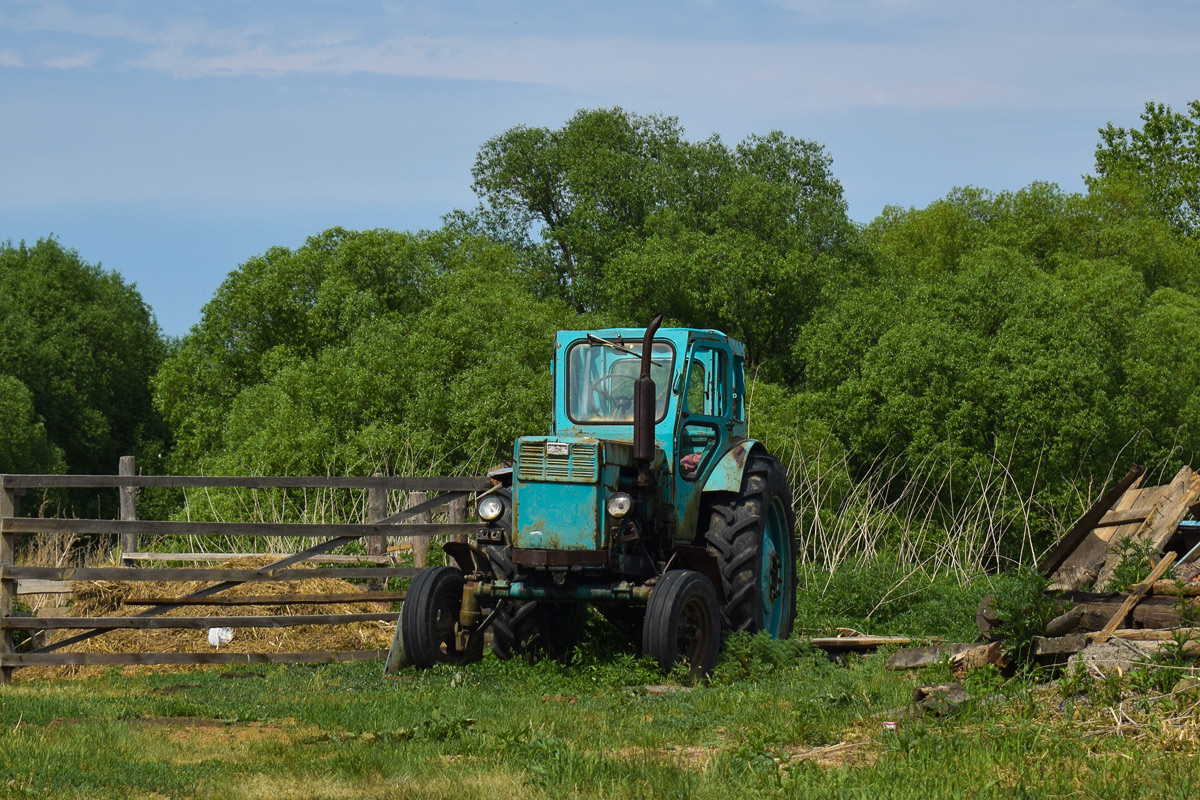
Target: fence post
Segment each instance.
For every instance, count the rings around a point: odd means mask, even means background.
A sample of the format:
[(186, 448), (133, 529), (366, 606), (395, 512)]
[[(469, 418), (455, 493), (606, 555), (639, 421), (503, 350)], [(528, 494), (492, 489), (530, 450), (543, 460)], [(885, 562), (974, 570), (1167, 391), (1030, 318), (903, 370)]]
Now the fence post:
[[(388, 493), (385, 488), (371, 486), (368, 491), (367, 523), (375, 523), (387, 517), (387, 505)], [(374, 556), (385, 555), (387, 547), (387, 539), (386, 535), (366, 537), (366, 546), (368, 555)], [(386, 584), (386, 579), (373, 579), (368, 582), (370, 590), (382, 590)], [(372, 477), (382, 477), (383, 473), (375, 472)]]
[[(454, 524), (459, 524), (467, 522), (466, 507), (466, 497), (459, 497), (448, 504), (448, 522)], [(465, 543), (469, 540), (467, 534), (455, 534), (448, 538), (452, 541)]]
[[(130, 486), (126, 487), (119, 487), (119, 518), (123, 521), (132, 521), (137, 519), (137, 487)], [(139, 543), (137, 533), (122, 533), (119, 538), (119, 545), (122, 553), (138, 552)], [(119, 462), (119, 476), (136, 476), (135, 456), (122, 456)], [(138, 565), (135, 560), (122, 558), (122, 565), (127, 567)]]
[[(16, 580), (4, 577), (0, 582), (0, 619), (6, 619), (12, 616), (17, 589)], [(15, 558), (15, 534), (5, 532), (0, 535), (0, 568), (13, 565)], [(4, 487), (0, 493), (0, 520), (6, 517), (12, 517), (16, 515), (17, 502), (15, 490)], [(0, 660), (14, 652), (12, 630), (0, 630)], [(0, 685), (10, 684), (12, 677), (13, 667), (0, 663)]]
[[(421, 568), (426, 566), (428, 551), (431, 543), (428, 536), (411, 537), (414, 567)], [(407, 506), (410, 508), (424, 502), (428, 499), (427, 492), (409, 492)], [(418, 514), (411, 518), (412, 523), (430, 523), (430, 513), (426, 511)]]

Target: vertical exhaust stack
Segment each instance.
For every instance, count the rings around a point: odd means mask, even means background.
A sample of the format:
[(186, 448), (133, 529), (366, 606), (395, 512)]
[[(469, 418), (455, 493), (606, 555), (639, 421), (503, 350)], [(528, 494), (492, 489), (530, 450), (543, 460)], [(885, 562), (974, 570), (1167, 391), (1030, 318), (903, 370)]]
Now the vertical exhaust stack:
[(640, 375), (634, 382), (634, 406), (633, 421), (634, 459), (638, 466), (637, 487), (648, 488), (653, 482), (650, 466), (653, 460), (655, 447), (654, 428), (656, 413), (656, 387), (651, 375), (653, 338), (662, 321), (662, 314), (655, 317), (647, 328), (643, 340)]

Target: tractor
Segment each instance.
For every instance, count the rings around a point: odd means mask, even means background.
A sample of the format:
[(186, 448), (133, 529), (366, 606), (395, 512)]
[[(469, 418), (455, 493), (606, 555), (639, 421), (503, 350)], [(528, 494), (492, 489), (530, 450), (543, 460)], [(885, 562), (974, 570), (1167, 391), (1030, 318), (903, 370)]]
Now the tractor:
[(511, 466), (492, 470), (493, 487), (475, 498), (480, 528), (472, 541), (444, 544), (448, 565), (424, 569), (413, 579), (400, 614), (393, 650), (409, 665), (426, 668), (438, 663), (468, 663), (482, 657), (485, 631), (490, 631), (492, 651), (502, 659), (537, 652), (565, 658), (579, 641), (588, 605), (594, 606), (666, 671), (683, 662), (696, 675), (707, 675), (717, 663), (722, 631), (762, 631), (779, 640), (792, 633), (797, 581), (792, 496), (780, 463), (760, 442), (746, 438), (745, 346), (719, 331), (661, 327), (661, 314), (648, 327), (557, 332), (553, 365), (554, 424), (550, 435), (518, 437)]

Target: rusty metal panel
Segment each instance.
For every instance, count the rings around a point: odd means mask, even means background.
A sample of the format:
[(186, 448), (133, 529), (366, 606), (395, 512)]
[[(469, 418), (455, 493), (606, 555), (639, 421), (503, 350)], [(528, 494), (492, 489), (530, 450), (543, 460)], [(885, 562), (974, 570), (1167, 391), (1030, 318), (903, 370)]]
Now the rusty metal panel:
[(703, 492), (720, 491), (740, 491), (745, 464), (752, 449), (759, 444), (756, 440), (746, 439), (734, 445), (722, 458), (714, 468), (704, 486)]

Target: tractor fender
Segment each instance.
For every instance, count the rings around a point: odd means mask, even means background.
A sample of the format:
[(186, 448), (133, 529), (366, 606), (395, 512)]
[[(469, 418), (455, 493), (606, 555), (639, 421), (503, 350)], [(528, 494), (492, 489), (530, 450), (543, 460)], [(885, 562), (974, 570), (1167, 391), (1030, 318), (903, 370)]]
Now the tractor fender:
[(753, 439), (743, 439), (735, 442), (729, 451), (725, 453), (709, 475), (702, 490), (703, 493), (718, 492), (737, 492), (741, 490), (744, 469), (751, 452), (757, 448), (762, 448), (761, 442)]
[(479, 571), (486, 572), (490, 570), (490, 563), (485, 553), (472, 542), (462, 542), (448, 541), (443, 544), (443, 553), (452, 559), (464, 574), (469, 574)]

